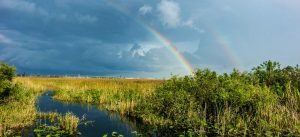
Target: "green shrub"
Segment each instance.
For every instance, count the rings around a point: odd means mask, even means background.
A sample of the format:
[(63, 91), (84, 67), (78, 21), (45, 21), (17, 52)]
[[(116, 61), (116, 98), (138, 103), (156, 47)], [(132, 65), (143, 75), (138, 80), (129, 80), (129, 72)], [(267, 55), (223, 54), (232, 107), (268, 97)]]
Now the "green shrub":
[[(175, 76), (165, 82), (161, 87), (157, 88), (152, 96), (140, 102), (136, 109), (136, 115), (145, 121), (155, 125), (162, 125), (171, 127), (175, 127), (175, 131), (184, 132), (192, 130), (195, 134), (202, 135), (240, 136), (243, 135), (265, 135), (271, 133), (273, 136), (278, 135), (284, 135), (291, 133), (299, 135), (298, 128), (300, 124), (299, 109), (300, 98), (299, 95), (299, 85), (290, 82), (299, 83), (300, 74), (299, 68), (287, 69), (281, 69), (277, 63), (267, 62), (252, 73), (242, 73), (236, 70), (229, 74), (224, 74), (220, 75), (213, 71), (207, 69), (203, 70), (198, 70), (191, 76), (179, 77)], [(267, 67), (264, 65), (270, 65)]]
[(12, 80), (15, 75), (16, 69), (17, 68), (7, 65), (9, 64), (1, 63), (0, 64), (0, 81), (5, 80), (13, 81)]
[(2, 99), (9, 96), (14, 91), (15, 91), (16, 88), (14, 86), (12, 82), (12, 80), (15, 75), (15, 70), (16, 70), (15, 68), (3, 63), (0, 63), (0, 99)]

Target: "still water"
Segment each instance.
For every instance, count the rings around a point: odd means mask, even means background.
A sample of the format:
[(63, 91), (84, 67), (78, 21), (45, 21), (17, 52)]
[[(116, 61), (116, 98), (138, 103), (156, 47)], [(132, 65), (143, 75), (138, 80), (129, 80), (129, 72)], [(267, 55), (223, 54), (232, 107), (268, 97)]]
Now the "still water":
[[(84, 114), (86, 118), (86, 120), (93, 122), (91, 124), (85, 125), (81, 124), (78, 128), (82, 135), (81, 136), (85, 137), (89, 137), (102, 136), (106, 134), (110, 135), (113, 131), (116, 131), (126, 137), (132, 137), (136, 135), (132, 133), (132, 132), (136, 130), (136, 123), (128, 120), (119, 116), (118, 114), (109, 112), (104, 110), (102, 110), (93, 105), (74, 103), (68, 104), (63, 102), (57, 101), (52, 99), (51, 94), (53, 92), (47, 92), (38, 98), (37, 107), (40, 112), (57, 112), (63, 114), (67, 112), (71, 112), (75, 114), (77, 116), (81, 118)], [(23, 132), (23, 136), (33, 136), (33, 131), (34, 127), (31, 128), (33, 129), (29, 129), (30, 131)]]
[[(101, 137), (106, 134), (110, 136), (113, 131), (117, 132), (125, 137), (136, 137), (138, 132), (138, 136), (149, 137), (169, 137), (178, 136), (178, 134), (172, 130), (167, 129), (163, 126), (153, 126), (145, 124), (138, 120), (133, 118), (129, 119), (128, 117), (122, 117), (117, 113), (110, 112), (96, 107), (98, 106), (81, 103), (68, 103), (55, 100), (52, 97), (53, 91), (48, 91), (39, 97), (36, 106), (39, 112), (56, 112), (62, 114), (69, 112), (71, 112), (80, 118), (84, 116), (87, 121), (91, 121), (93, 123), (87, 125), (81, 124), (77, 127), (81, 134), (80, 137)], [(22, 137), (34, 137), (34, 132), (35, 125), (30, 128), (22, 129), (21, 134)]]

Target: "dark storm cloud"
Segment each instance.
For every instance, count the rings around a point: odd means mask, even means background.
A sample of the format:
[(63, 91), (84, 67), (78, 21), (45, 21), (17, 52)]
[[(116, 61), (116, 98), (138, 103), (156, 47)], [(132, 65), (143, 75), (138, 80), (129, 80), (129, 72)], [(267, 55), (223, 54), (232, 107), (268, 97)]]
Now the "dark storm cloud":
[[(1, 0), (0, 12), (6, 14), (0, 14), (1, 24), (10, 29), (15, 29), (24, 34), (32, 36), (37, 39), (60, 40), (69, 40), (64, 37), (71, 36), (86, 37), (100, 39), (104, 42), (132, 42), (137, 39), (142, 40), (146, 33), (134, 20), (113, 8), (106, 5), (105, 1), (98, 1), (98, 4), (91, 5), (93, 1), (87, 3), (80, 1), (69, 2), (41, 1), (36, 1), (6, 0)], [(65, 3), (65, 6), (61, 5)]]
[(15, 65), (19, 68), (19, 72), (32, 72), (44, 74), (72, 74), (76, 73), (80, 74), (101, 75), (106, 75), (139, 71), (154, 72), (160, 70), (159, 64), (160, 60), (153, 60), (153, 50), (149, 51), (142, 56), (132, 56), (133, 50), (141, 48), (141, 46), (137, 47), (133, 43), (140, 41), (146, 40), (148, 33), (134, 20), (112, 7), (107, 5), (105, 1), (89, 1), (88, 3), (83, 1), (56, 1), (12, 0), (0, 0), (0, 12), (6, 14), (0, 14), (1, 25), (0, 27), (5, 29), (0, 30), (0, 45), (1, 43), (0, 59)]
[[(164, 48), (161, 42), (145, 28), (144, 22), (159, 32), (179, 49), (193, 66), (202, 68), (207, 67), (223, 71), (235, 67), (232, 58), (237, 58), (243, 68), (248, 68), (270, 59), (280, 61), (284, 64), (299, 64), (299, 35), (300, 31), (299, 4), (298, 0), (291, 0), (287, 2), (279, 0), (256, 0), (244, 2), (237, 0), (226, 0), (222, 1), (210, 0), (192, 0), (188, 1), (172, 0), (156, 0), (152, 1), (142, 0), (36, 0), (0, 0), (0, 60), (17, 66), (20, 73), (24, 72), (48, 74), (74, 74), (105, 75), (119, 75), (149, 77), (160, 77), (167, 76), (171, 73), (176, 74), (187, 74), (182, 65), (168, 49)], [(223, 49), (219, 39), (226, 40), (227, 50)]]

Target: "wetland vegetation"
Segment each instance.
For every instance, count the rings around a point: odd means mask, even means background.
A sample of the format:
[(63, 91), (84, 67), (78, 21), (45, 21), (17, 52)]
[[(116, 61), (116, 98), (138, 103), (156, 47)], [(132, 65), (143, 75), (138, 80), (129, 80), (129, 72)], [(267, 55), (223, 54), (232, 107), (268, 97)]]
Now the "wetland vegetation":
[(131, 79), (109, 78), (59, 78), (37, 77), (19, 77), (15, 80), (25, 85), (26, 85), (35, 89), (50, 89), (55, 91), (53, 98), (59, 100), (70, 102), (78, 102), (85, 103), (96, 104), (108, 110), (118, 112), (122, 114), (128, 114), (133, 111), (139, 100), (143, 99), (151, 95), (156, 87), (160, 85), (163, 81), (162, 80), (140, 79)]
[[(270, 61), (266, 61), (249, 72), (241, 72), (235, 69), (232, 73), (218, 74), (217, 72), (207, 69), (202, 69), (196, 70), (194, 74), (189, 76), (174, 76), (167, 80), (131, 79), (105, 78), (60, 78), (38, 77), (21, 77), (13, 78), (15, 69), (5, 64), (1, 64), (0, 71), (1, 84), (0, 125), (0, 132), (2, 136), (8, 136), (18, 129), (31, 125), (38, 115), (35, 105), (36, 98), (42, 93), (47, 90), (54, 90), (53, 98), (60, 101), (92, 104), (106, 110), (116, 112), (125, 117), (132, 117), (141, 121), (145, 124), (160, 131), (162, 136), (174, 135), (179, 136), (300, 136), (300, 68), (291, 66), (281, 67), (279, 63)], [(76, 124), (80, 120), (76, 117), (72, 117), (72, 113), (68, 113), (64, 115), (59, 114), (62, 123), (59, 127), (73, 134), (77, 133)], [(72, 128), (64, 125), (73, 125)]]
[(36, 115), (35, 102), (35, 98), (39, 93), (39, 91), (30, 89), (23, 86), (19, 83), (13, 81), (13, 78), (15, 74), (15, 68), (1, 62), (0, 67), (0, 136), (6, 136), (10, 135), (14, 133), (16, 128), (17, 129), (24, 128), (24, 127), (32, 125), (32, 121), (34, 120)]

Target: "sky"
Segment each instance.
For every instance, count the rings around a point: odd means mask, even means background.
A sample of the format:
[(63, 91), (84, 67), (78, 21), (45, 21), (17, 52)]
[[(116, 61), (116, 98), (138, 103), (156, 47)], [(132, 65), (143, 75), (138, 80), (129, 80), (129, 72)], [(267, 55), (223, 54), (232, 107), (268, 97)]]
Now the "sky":
[(16, 66), (19, 73), (50, 75), (77, 75), (134, 77), (153, 78), (164, 78), (174, 75), (187, 75), (191, 73), (191, 69), (199, 69), (209, 68), (221, 73), (230, 71), (234, 68), (247, 71), (267, 60), (277, 61), (283, 65), (293, 65), (300, 64), (300, 7), (300, 0), (253, 0), (249, 1), (231, 0), (121, 0), (0, 0), (0, 60), (10, 64)]

